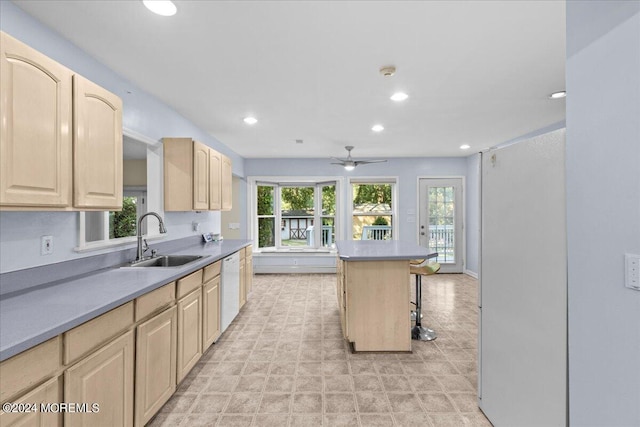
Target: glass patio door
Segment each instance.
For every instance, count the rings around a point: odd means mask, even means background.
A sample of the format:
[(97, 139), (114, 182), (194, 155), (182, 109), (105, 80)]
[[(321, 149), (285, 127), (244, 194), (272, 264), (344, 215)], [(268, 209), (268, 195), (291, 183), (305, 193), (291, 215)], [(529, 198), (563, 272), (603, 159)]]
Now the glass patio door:
[(419, 239), (420, 245), (426, 247), (431, 251), (438, 252), (438, 256), (435, 260), (441, 264), (441, 272), (448, 273), (462, 273), (463, 269), (462, 250), (462, 178), (425, 178), (419, 180), (419, 201), (420, 205), (419, 220)]

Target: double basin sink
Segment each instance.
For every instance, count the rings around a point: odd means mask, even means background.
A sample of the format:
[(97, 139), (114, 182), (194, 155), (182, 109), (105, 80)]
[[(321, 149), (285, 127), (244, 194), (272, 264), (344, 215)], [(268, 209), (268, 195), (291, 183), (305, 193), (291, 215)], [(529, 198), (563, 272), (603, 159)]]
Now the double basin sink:
[(195, 255), (164, 255), (162, 256), (158, 256), (138, 262), (132, 263), (127, 264), (126, 267), (180, 267), (203, 258), (203, 256)]

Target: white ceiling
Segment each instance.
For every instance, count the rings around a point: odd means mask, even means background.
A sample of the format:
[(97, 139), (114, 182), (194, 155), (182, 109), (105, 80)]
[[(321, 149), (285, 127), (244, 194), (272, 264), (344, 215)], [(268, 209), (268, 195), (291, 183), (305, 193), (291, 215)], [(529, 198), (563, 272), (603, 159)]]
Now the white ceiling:
[[(565, 100), (549, 100), (548, 94), (565, 88), (565, 1), (175, 1), (179, 12), (170, 18), (153, 15), (138, 1), (14, 1), (17, 5), (144, 90), (165, 102), (245, 158), (345, 156), (344, 145), (355, 145), (354, 157), (468, 156), (469, 152), (458, 149), (465, 142), (475, 152), (565, 119)], [(388, 98), (396, 90), (406, 91), (411, 98), (399, 104)], [(396, 65), (397, 74), (386, 79), (377, 72), (384, 65)], [(250, 128), (241, 119), (252, 114), (260, 121)], [(379, 122), (386, 130), (376, 135), (370, 127)]]

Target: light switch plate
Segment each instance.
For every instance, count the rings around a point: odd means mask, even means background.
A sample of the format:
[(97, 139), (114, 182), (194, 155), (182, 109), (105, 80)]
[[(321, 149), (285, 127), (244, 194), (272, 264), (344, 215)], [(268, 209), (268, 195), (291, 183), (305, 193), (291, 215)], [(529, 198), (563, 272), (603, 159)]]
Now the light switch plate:
[(640, 255), (629, 254), (625, 254), (625, 286), (631, 289), (640, 290)]

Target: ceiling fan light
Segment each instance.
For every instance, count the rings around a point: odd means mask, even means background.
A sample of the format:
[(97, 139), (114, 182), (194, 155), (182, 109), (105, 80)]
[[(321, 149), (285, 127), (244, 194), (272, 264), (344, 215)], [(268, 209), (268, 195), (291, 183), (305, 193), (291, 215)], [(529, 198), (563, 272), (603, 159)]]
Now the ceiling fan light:
[(254, 117), (250, 116), (249, 117), (245, 117), (243, 120), (246, 124), (251, 125), (252, 125), (256, 124), (258, 120)]
[(378, 124), (376, 124), (370, 129), (375, 132), (380, 132), (384, 130), (384, 127), (382, 125)]
[(389, 98), (394, 101), (399, 102), (406, 100), (408, 97), (409, 96), (405, 93), (401, 92), (396, 92)]
[(344, 168), (346, 171), (351, 171), (355, 169), (355, 165), (346, 164), (345, 163)]
[(159, 15), (164, 16), (172, 16), (176, 14), (177, 10), (176, 6), (172, 1), (168, 0), (143, 0), (143, 4), (151, 11)]

